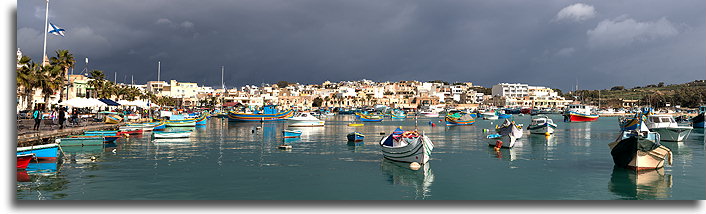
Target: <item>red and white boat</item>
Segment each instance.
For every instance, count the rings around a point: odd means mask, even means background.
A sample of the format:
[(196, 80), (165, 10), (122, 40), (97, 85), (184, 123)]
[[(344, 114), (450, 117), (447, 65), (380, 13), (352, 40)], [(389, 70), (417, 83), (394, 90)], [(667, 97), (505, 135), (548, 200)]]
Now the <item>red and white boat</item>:
[(599, 118), (598, 114), (594, 112), (593, 108), (590, 106), (574, 104), (572, 104), (567, 107), (564, 112), (564, 118), (565, 122), (588, 122), (595, 121)]

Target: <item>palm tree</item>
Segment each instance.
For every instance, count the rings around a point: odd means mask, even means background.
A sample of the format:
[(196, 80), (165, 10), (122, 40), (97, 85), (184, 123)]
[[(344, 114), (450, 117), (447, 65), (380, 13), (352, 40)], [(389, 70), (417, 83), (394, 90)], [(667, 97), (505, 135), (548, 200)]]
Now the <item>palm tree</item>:
[(22, 66), (16, 69), (16, 76), (17, 92), (20, 97), (26, 102), (26, 109), (30, 109), (32, 104), (30, 101), (33, 90), (36, 86), (36, 72), (38, 64), (32, 62), (30, 57), (23, 56), (17, 64)]
[[(51, 57), (50, 61), (52, 65), (58, 66), (65, 73), (61, 76), (61, 80), (63, 81), (65, 76), (66, 77), (67, 77), (69, 68), (73, 67), (75, 63), (75, 60), (72, 54), (70, 54), (68, 50), (57, 50), (56, 52), (57, 56), (55, 57)], [(60, 94), (59, 99), (60, 101), (63, 100), (63, 90), (60, 90)], [(68, 85), (68, 81), (67, 84), (65, 85)]]
[(63, 84), (62, 71), (59, 66), (48, 65), (44, 66), (35, 66), (39, 69), (35, 78), (38, 88), (40, 88), (44, 97), (45, 105), (48, 106), (50, 105), (49, 98), (52, 94), (53, 95), (56, 91), (61, 89)]
[(103, 84), (103, 83), (105, 76), (103, 72), (99, 70), (93, 70), (89, 72), (89, 76), (93, 79), (88, 82), (88, 85), (92, 87), (94, 91), (95, 97), (96, 97), (100, 96), (98, 94), (100, 90), (101, 92), (101, 87)]

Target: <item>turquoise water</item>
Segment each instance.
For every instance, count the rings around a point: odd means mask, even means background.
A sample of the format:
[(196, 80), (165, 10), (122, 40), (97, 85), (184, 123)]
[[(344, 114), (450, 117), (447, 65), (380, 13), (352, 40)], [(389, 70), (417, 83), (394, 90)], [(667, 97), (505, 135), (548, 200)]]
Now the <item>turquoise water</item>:
[[(472, 126), (457, 127), (429, 126), (430, 118), (420, 118), (418, 130), (428, 135), (436, 145), (429, 163), (419, 170), (411, 170), (408, 165), (383, 159), (378, 145), (383, 133), (388, 133), (400, 125), (405, 129), (414, 129), (414, 120), (386, 120), (380, 123), (367, 123), (362, 127), (345, 126), (355, 118), (346, 114), (327, 118), (326, 126), (319, 128), (287, 128), (304, 131), (301, 138), (287, 141), (293, 148), (288, 151), (277, 149), (283, 143), (282, 132), (287, 122), (264, 123), (229, 123), (223, 119), (212, 118), (207, 126), (194, 128), (194, 135), (189, 139), (152, 141), (148, 135), (119, 139), (116, 144), (105, 147), (65, 148), (66, 158), (62, 163), (46, 166), (44, 173), (29, 172), (27, 181), (18, 171), (17, 198), (25, 200), (50, 200), (57, 199), (80, 200), (167, 200), (171, 199), (218, 200), (250, 199), (301, 200), (339, 199), (388, 200), (463, 200), (486, 199), (490, 200), (585, 199), (595, 200), (638, 199), (706, 200), (706, 176), (703, 129), (695, 129), (685, 143), (662, 142), (674, 152), (673, 166), (640, 173), (614, 167), (607, 144), (616, 138), (618, 131), (617, 118), (600, 118), (597, 122), (583, 123), (564, 123), (559, 115), (552, 116), (558, 125), (555, 135), (548, 138), (542, 135), (530, 135), (527, 131), (515, 148), (502, 150), (498, 153), (488, 146), (483, 129), (492, 129), (498, 121), (478, 121)], [(354, 131), (363, 132), (366, 136), (363, 146), (347, 146), (346, 134)], [(530, 116), (514, 116), (518, 123), (529, 124)]]

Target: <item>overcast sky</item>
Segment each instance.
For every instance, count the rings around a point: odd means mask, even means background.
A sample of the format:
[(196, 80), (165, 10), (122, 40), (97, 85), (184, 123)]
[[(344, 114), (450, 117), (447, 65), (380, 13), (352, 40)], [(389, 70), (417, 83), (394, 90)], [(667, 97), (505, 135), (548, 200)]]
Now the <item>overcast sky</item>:
[[(57, 0), (50, 2), (50, 22), (66, 30), (65, 37), (49, 35), (47, 48), (50, 57), (56, 49), (69, 49), (77, 59), (76, 73), (84, 68), (84, 58), (89, 57), (89, 68), (103, 70), (111, 80), (118, 73), (118, 82), (129, 81), (132, 74), (138, 84), (157, 79), (157, 61), (161, 61), (161, 79), (197, 82), (201, 85), (220, 86), (220, 67), (225, 66), (225, 82), (228, 87), (284, 80), (303, 83), (320, 83), (326, 80), (334, 81), (368, 79), (379, 81), (420, 80), (466, 81), (487, 87), (500, 82), (524, 83), (568, 90), (573, 88), (577, 80), (580, 89), (596, 89), (622, 85), (628, 87), (664, 82), (668, 84), (688, 82), (697, 79), (706, 79), (706, 0), (665, 1), (649, 0), (615, 1), (563, 1), (489, 0), (485, 1), (429, 0), (223, 0), (188, 1), (184, 0)], [(45, 0), (22, 0), (17, 2), (17, 47), (36, 61), (41, 61)]]

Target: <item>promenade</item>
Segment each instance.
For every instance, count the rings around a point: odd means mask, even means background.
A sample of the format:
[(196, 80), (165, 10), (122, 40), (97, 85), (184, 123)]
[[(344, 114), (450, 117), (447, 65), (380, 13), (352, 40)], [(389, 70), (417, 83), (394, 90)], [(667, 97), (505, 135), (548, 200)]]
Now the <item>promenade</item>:
[(62, 129), (59, 129), (59, 125), (50, 125), (49, 120), (43, 120), (39, 131), (33, 130), (34, 120), (28, 119), (24, 119), (17, 121), (17, 147), (39, 145), (49, 143), (53, 143), (53, 139), (65, 136), (82, 134), (84, 131), (116, 129), (125, 123), (113, 124), (106, 124), (103, 122), (83, 121), (78, 125), (66, 126)]

